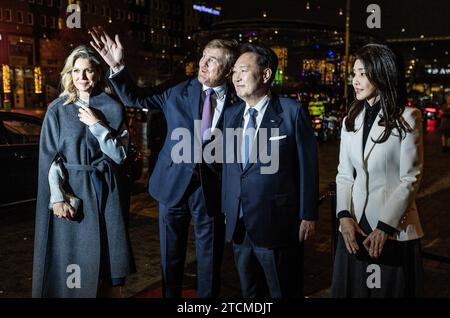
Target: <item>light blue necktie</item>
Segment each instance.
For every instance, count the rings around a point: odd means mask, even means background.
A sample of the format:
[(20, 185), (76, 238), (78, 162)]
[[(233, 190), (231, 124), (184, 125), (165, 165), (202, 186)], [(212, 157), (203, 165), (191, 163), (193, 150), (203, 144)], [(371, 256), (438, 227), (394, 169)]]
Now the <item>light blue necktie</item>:
[[(242, 164), (243, 170), (247, 166), (252, 149), (252, 146), (256, 132), (256, 117), (258, 113), (257, 109), (249, 108), (249, 120), (246, 129), (245, 129), (241, 146)], [(243, 213), (242, 202), (240, 204), (239, 218), (243, 218)]]

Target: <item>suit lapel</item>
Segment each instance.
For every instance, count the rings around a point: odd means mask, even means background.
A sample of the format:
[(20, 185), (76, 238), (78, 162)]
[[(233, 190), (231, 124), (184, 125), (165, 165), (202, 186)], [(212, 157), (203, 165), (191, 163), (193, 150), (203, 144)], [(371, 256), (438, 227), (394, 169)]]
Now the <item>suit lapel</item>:
[(227, 90), (227, 91), (222, 111), (216, 125), (216, 128), (219, 128), (224, 134), (223, 127), (224, 129), (223, 125), (224, 115), (226, 107), (230, 106), (232, 97), (231, 96), (231, 89), (228, 85)]
[(360, 114), (356, 117), (355, 122), (355, 132), (353, 132), (355, 141), (354, 143), (355, 147), (352, 149), (355, 153), (357, 160), (362, 167), (363, 165), (363, 153), (362, 149), (363, 135), (363, 126), (365, 114), (365, 110), (364, 107)]
[(364, 151), (364, 155), (363, 160), (366, 161), (373, 148), (373, 147), (377, 144), (372, 141), (375, 140), (375, 141), (380, 137), (384, 130), (384, 127), (378, 125), (378, 122), (382, 111), (381, 108), (372, 126), (367, 139), (366, 144)]
[[(282, 110), (278, 96), (272, 96), (266, 109), (259, 128), (254, 141), (252, 149), (250, 158), (256, 158), (256, 163), (259, 163), (259, 158), (258, 154), (262, 151), (269, 151), (266, 153), (270, 153), (270, 142), (269, 140), (272, 128), (276, 128), (280, 126), (283, 120), (279, 115), (282, 111)], [(267, 129), (267, 140), (260, 140), (266, 144), (264, 145), (259, 145), (259, 136), (261, 129)], [(245, 172), (252, 167), (255, 163), (249, 162), (246, 166), (243, 172)], [(255, 154), (256, 150), (259, 152)]]
[(194, 120), (201, 120), (200, 107), (200, 98), (202, 89), (202, 85), (200, 83), (197, 78), (191, 80), (190, 84), (187, 89), (187, 96), (185, 96), (188, 100), (188, 105), (190, 105), (191, 110)]
[[(229, 124), (230, 127), (225, 127), (225, 129), (228, 128), (232, 128), (235, 132), (237, 128), (242, 128), (243, 116), (245, 108), (245, 103), (241, 103), (238, 108), (238, 109), (233, 116), (230, 121)], [(242, 165), (240, 162), (240, 158), (238, 161), (239, 152), (240, 154), (241, 138), (242, 138), (241, 134), (239, 134), (237, 140), (234, 137), (232, 141), (228, 140), (227, 143), (228, 143), (232, 142), (234, 150), (233, 153), (234, 154), (233, 163), (237, 165), (239, 170), (242, 171)], [(226, 134), (226, 132), (223, 133)]]

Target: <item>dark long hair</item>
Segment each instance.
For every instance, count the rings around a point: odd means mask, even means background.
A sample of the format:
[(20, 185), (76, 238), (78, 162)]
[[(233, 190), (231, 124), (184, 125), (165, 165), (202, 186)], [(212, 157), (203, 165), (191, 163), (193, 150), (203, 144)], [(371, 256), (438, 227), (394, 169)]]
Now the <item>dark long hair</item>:
[[(404, 133), (411, 132), (411, 128), (402, 116), (405, 106), (405, 96), (402, 77), (403, 72), (399, 67), (399, 61), (394, 54), (387, 46), (378, 44), (367, 44), (355, 53), (355, 58), (360, 60), (363, 63), (366, 75), (371, 84), (375, 87), (375, 93), (380, 99), (380, 104), (382, 112), (382, 116), (378, 124), (385, 127), (383, 134), (374, 142), (379, 143), (385, 142), (391, 134), (393, 129), (397, 129), (401, 137)], [(365, 101), (360, 101), (356, 99), (350, 106), (349, 112), (345, 122), (348, 131), (355, 131), (355, 119), (360, 114), (363, 109)]]

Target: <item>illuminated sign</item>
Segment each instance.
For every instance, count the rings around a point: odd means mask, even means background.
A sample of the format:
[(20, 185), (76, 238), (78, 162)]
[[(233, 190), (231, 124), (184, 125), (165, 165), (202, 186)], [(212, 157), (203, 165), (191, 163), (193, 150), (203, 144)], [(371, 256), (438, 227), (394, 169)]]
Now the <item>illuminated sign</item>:
[(426, 68), (426, 73), (432, 75), (450, 75), (450, 68), (428, 68), (427, 70)]
[(195, 5), (194, 3), (193, 8), (195, 10), (201, 12), (203, 12), (214, 15), (220, 15), (220, 11), (216, 10), (212, 8), (207, 7), (203, 5)]
[(287, 48), (277, 47), (272, 47), (273, 52), (274, 51), (278, 58), (279, 63), (278, 64), (279, 68), (282, 70), (284, 70), (287, 66), (288, 54), (288, 50)]
[(40, 67), (35, 67), (34, 70), (34, 74), (35, 92), (37, 94), (41, 94), (42, 92), (42, 73)]
[(4, 93), (11, 93), (11, 83), (10, 79), (11, 73), (9, 66), (4, 64), (3, 66), (2, 64), (2, 73), (3, 89)]

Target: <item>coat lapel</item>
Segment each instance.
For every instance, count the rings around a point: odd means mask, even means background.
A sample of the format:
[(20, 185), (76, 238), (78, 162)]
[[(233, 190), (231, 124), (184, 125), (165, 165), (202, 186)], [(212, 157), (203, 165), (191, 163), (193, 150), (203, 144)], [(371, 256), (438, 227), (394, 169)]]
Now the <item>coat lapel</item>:
[[(256, 158), (256, 163), (259, 163), (259, 158), (258, 154), (255, 154), (255, 151), (261, 152), (262, 151), (268, 151), (267, 154), (271, 152), (269, 139), (271, 136), (271, 129), (276, 128), (280, 126), (283, 120), (279, 115), (282, 111), (282, 110), (278, 96), (272, 96), (266, 109), (259, 128), (254, 141), (250, 158)], [(263, 140), (260, 142), (265, 142), (265, 145), (259, 145), (259, 136), (261, 129), (267, 129), (267, 140)], [(249, 162), (246, 166), (243, 172), (245, 172), (252, 167), (255, 163)]]

